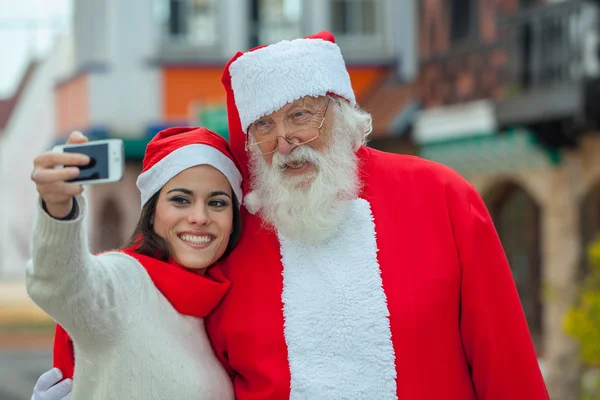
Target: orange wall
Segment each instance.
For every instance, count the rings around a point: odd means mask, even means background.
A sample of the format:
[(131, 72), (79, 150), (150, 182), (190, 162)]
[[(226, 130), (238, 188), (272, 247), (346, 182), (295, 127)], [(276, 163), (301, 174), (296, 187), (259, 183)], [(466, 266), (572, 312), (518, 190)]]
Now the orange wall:
[[(162, 72), (163, 116), (164, 122), (175, 121), (186, 121), (190, 114), (190, 104), (194, 102), (225, 104), (225, 92), (221, 83), (222, 67), (165, 67)], [(349, 67), (349, 72), (357, 99), (359, 99), (384, 76), (387, 70), (380, 67), (360, 66), (362, 67)]]
[(187, 120), (190, 114), (190, 103), (197, 101), (205, 103), (225, 103), (225, 92), (221, 83), (222, 67), (204, 68), (206, 67), (180, 67), (168, 68), (163, 69), (162, 75), (163, 111), (163, 118), (165, 122)]
[(373, 86), (378, 84), (383, 77), (387, 75), (389, 69), (377, 66), (366, 66), (362, 67), (348, 67), (350, 77), (357, 101), (360, 106), (360, 100)]
[(89, 77), (86, 75), (80, 75), (64, 83), (60, 84), (54, 90), (56, 113), (56, 122), (55, 131), (58, 138), (67, 134), (72, 130), (77, 129), (83, 129), (88, 127), (90, 121), (89, 98)]

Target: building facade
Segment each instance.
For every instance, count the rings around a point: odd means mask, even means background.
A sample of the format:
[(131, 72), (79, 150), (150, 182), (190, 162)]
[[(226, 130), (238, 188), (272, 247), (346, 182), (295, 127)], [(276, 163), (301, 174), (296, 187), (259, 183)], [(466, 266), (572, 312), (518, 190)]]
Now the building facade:
[(423, 109), (413, 124), (413, 137), (421, 156), (446, 164), (460, 172), (480, 191), (490, 210), (509, 260), (552, 399), (577, 399), (582, 369), (578, 362), (577, 346), (563, 331), (565, 313), (577, 300), (579, 286), (586, 269), (586, 247), (600, 232), (600, 136), (598, 132), (598, 39), (600, 32), (598, 2), (577, 0), (555, 1), (515, 0), (422, 0), (419, 12), (419, 66), (418, 91)]
[[(147, 142), (161, 129), (177, 125), (204, 125), (227, 137), (225, 94), (220, 81), (224, 65), (235, 53), (263, 44), (304, 36), (326, 29), (334, 33), (346, 59), (358, 103), (374, 115), (371, 146), (392, 152), (413, 153), (446, 164), (464, 175), (481, 193), (488, 206), (511, 265), (528, 323), (552, 399), (576, 399), (581, 374), (576, 345), (563, 331), (563, 317), (576, 300), (579, 286), (586, 269), (585, 247), (600, 234), (600, 130), (598, 117), (600, 8), (598, 2), (581, 0), (212, 0), (77, 0), (74, 4), (74, 30), (72, 52), (43, 77), (46, 106), (53, 105), (53, 113), (36, 114), (36, 107), (27, 102), (3, 135), (14, 139), (34, 129), (33, 121), (43, 125), (39, 142), (29, 148), (30, 158), (52, 144), (64, 142), (71, 130), (80, 129), (93, 139), (123, 138), (128, 162), (122, 182), (85, 188), (91, 205), (90, 232), (94, 252), (119, 247), (128, 239), (139, 217), (140, 204), (135, 182)], [(24, 263), (28, 231), (24, 227), (19, 233)], [(22, 226), (30, 227), (31, 212), (10, 218), (26, 221)], [(35, 90), (31, 88), (30, 102), (35, 101)], [(5, 204), (12, 199), (3, 191)], [(23, 171), (29, 171), (21, 157)]]
[(57, 78), (65, 69), (69, 59), (70, 37), (64, 36), (59, 38), (51, 55), (44, 59), (33, 60), (25, 71), (13, 97), (4, 104), (10, 103), (0, 121), (0, 281), (24, 282), (25, 261), (30, 257), (29, 252), (32, 222), (37, 198), (37, 193), (30, 179), (33, 157), (47, 150), (53, 144), (55, 119), (54, 108), (54, 84)]
[[(221, 76), (225, 64), (235, 53), (260, 45), (309, 35), (324, 29), (333, 32), (347, 62), (355, 92), (359, 101), (369, 99), (375, 88), (381, 87), (390, 75), (395, 75), (401, 62), (405, 74), (416, 73), (416, 49), (414, 45), (414, 18), (406, 17), (417, 12), (413, 0), (405, 5), (391, 0), (219, 0), (130, 0), (126, 2), (114, 0), (78, 0), (74, 5), (74, 64), (71, 72), (58, 81), (55, 90), (56, 117), (55, 142), (62, 143), (73, 129), (81, 130), (93, 139), (106, 138), (124, 138), (127, 163), (126, 177), (122, 182), (89, 187), (88, 192), (92, 205), (93, 249), (98, 251), (116, 247), (128, 238), (139, 215), (140, 205), (134, 183), (139, 172), (146, 143), (158, 130), (177, 125), (204, 125), (227, 137), (227, 122), (224, 91), (221, 84)], [(383, 139), (389, 136), (391, 121), (378, 129), (378, 136)], [(410, 22), (401, 26), (395, 23), (400, 17)], [(393, 115), (402, 105), (388, 111)]]

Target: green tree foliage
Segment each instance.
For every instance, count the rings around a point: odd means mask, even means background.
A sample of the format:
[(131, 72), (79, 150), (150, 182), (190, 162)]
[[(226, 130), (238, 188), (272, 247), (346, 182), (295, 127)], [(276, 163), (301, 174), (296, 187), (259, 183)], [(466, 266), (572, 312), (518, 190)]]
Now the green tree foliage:
[[(589, 255), (589, 272), (585, 279), (581, 292), (578, 306), (571, 309), (566, 316), (565, 321), (565, 328), (566, 332), (576, 339), (580, 346), (580, 357), (582, 362), (593, 371), (599, 371), (600, 365), (600, 240), (590, 246)], [(583, 385), (584, 392), (583, 399), (600, 399), (600, 381), (597, 372), (584, 379)], [(594, 381), (590, 383), (590, 378)]]

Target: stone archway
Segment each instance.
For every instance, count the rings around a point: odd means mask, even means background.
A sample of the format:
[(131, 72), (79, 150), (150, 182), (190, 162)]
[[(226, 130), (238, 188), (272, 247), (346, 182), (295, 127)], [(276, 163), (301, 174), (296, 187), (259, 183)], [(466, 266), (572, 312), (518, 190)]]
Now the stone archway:
[(495, 187), (484, 197), (488, 207), (509, 262), (527, 320), (533, 341), (539, 356), (542, 352), (543, 334), (543, 309), (541, 287), (541, 250), (540, 207), (523, 187), (513, 182), (506, 182)]

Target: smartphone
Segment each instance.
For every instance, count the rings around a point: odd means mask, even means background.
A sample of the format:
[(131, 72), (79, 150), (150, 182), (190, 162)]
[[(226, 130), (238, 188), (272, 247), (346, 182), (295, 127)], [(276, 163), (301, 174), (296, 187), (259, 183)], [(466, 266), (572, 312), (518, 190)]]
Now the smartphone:
[(122, 139), (108, 139), (104, 140), (91, 141), (83, 144), (73, 144), (59, 145), (52, 148), (54, 152), (66, 153), (68, 152), (88, 155), (92, 161), (88, 165), (84, 166), (78, 166), (81, 175), (67, 182), (82, 184), (97, 184), (115, 182), (119, 181), (123, 178), (125, 165), (124, 148)]

